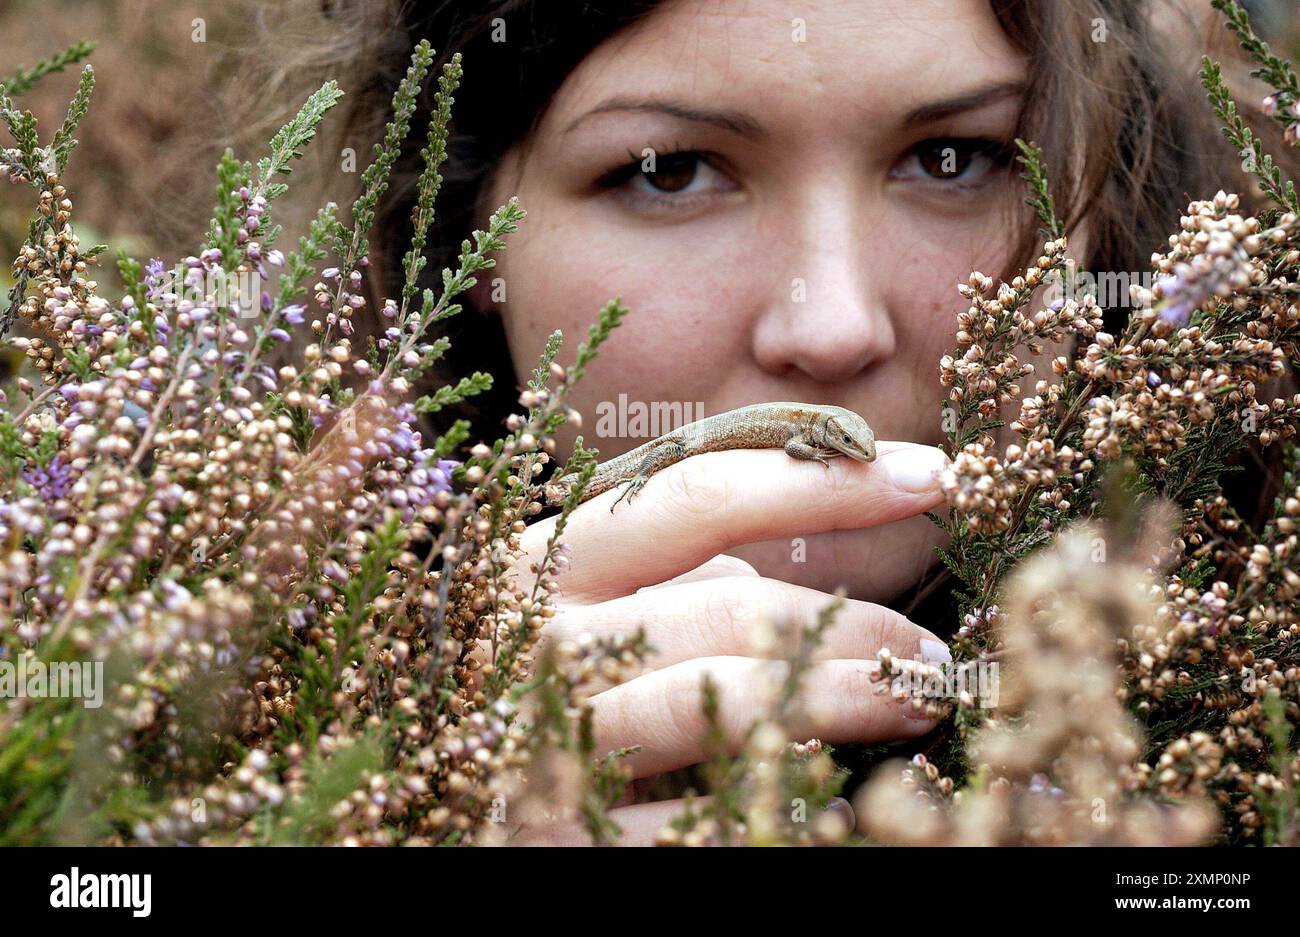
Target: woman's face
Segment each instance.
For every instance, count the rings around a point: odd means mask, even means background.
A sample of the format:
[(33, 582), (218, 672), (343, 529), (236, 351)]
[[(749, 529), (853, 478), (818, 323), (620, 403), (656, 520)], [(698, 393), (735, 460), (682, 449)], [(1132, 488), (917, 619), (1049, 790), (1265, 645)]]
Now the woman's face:
[[(954, 288), (974, 269), (997, 273), (1010, 259), (1008, 161), (1026, 69), (983, 0), (804, 0), (792, 22), (790, 5), (779, 0), (729, 0), (715, 3), (671, 2), (595, 50), (564, 82), (525, 152), (511, 151), (495, 177), (492, 205), (516, 193), (528, 215), (499, 262), (507, 299), (499, 304), (517, 372), (531, 371), (549, 333), (561, 328), (572, 348), (607, 301), (619, 296), (630, 310), (571, 401), (584, 414), (584, 440), (606, 459), (658, 435), (598, 435), (597, 414), (632, 410), (680, 403), (695, 418), (758, 402), (788, 400), (845, 406), (865, 416), (880, 439), (937, 444), (944, 439), (937, 360), (954, 346), (955, 313), (966, 307)], [(801, 563), (788, 540), (734, 550), (766, 575), (827, 590), (843, 584), (858, 598), (887, 602), (914, 584), (932, 561), (938, 531), (923, 517), (878, 528), (809, 536)]]

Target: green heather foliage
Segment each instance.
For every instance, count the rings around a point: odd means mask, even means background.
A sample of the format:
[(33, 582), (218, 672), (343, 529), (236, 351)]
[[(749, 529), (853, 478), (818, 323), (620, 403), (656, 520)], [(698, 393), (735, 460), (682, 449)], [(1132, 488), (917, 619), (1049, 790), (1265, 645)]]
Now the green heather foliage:
[[(594, 675), (616, 679), (646, 653), (644, 636), (536, 647), (564, 579), (566, 526), (597, 463), (580, 438), (565, 465), (552, 464), (571, 389), (628, 310), (612, 300), (564, 367), (561, 333), (553, 334), (500, 439), (469, 445), (481, 428), (459, 420), (438, 439), (425, 439), (419, 420), (490, 389), (493, 376), (476, 372), (416, 394), (450, 345), (439, 329), (525, 217), (513, 198), (465, 241), (437, 291), (420, 286), (461, 63), (457, 55), (438, 74), (400, 294), (371, 311), (364, 298), (370, 231), (435, 58), (426, 42), (416, 47), (351, 211), (325, 205), (292, 250), (280, 250), (271, 208), (342, 89), (325, 83), (253, 164), (226, 152), (217, 168), (216, 206), (203, 245), (173, 265), (118, 256), (124, 294), (105, 298), (91, 274), (102, 247), (82, 249), (62, 176), (95, 85), (88, 65), (62, 125), (47, 138), (14, 101), (44, 76), (90, 55), (83, 43), (0, 84), (1, 175), (35, 192), (36, 210), (1, 307), (0, 410), (0, 843), (503, 844), (530, 802), (548, 805), (603, 845), (621, 836), (609, 812), (630, 782), (624, 752), (598, 751), (585, 684)], [(790, 660), (736, 753), (728, 750), (716, 688), (702, 687), (709, 757), (694, 777), (702, 792), (659, 835), (663, 843), (1300, 843), (1300, 612), (1300, 396), (1267, 398), (1300, 365), (1300, 223), (1294, 187), (1240, 115), (1213, 61), (1201, 77), (1226, 132), (1275, 206), (1251, 218), (1223, 191), (1193, 204), (1153, 262), (1154, 288), (1138, 290), (1122, 334), (1106, 334), (1095, 297), (1061, 289), (1067, 248), (1039, 151), (1020, 143), (1025, 182), (1047, 236), (1040, 257), (1008, 284), (975, 272), (963, 287), (954, 351), (940, 362), (950, 454), (940, 587), (954, 589), (961, 608), (948, 670), (881, 654), (878, 690), (942, 720), (924, 755), (879, 769), (858, 795), (859, 830), (848, 833), (819, 813), (848, 773), (818, 740), (789, 743), (801, 682), (839, 599), (812, 622), (775, 622), (758, 638)], [(1264, 104), (1294, 144), (1300, 89), (1292, 68), (1255, 37), (1236, 3), (1214, 0), (1274, 93)], [(1270, 519), (1254, 529), (1222, 487), (1250, 459), (1282, 466)], [(547, 501), (543, 476), (551, 469), (576, 476), (542, 555), (525, 558), (518, 537)], [(375, 316), (385, 329), (354, 342), (354, 320)], [(53, 691), (72, 672), (84, 678), (78, 692)], [(974, 690), (994, 672), (998, 700)], [(18, 667), (42, 679), (16, 692)], [(958, 695), (929, 689), (969, 678)]]

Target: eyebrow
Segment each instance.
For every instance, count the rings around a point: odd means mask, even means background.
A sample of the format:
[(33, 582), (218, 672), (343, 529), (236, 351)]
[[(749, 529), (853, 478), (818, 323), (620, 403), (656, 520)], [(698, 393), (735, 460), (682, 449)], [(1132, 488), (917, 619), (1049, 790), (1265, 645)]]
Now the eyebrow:
[(908, 112), (903, 119), (902, 128), (910, 128), (938, 121), (957, 114), (979, 109), (1012, 97), (1022, 97), (1027, 89), (1023, 83), (1015, 81), (1003, 81), (989, 84), (958, 95), (953, 97), (921, 105)]
[(571, 122), (561, 133), (567, 134), (587, 119), (598, 114), (616, 111), (655, 112), (694, 122), (710, 124), (749, 139), (758, 139), (767, 135), (766, 129), (750, 115), (734, 110), (700, 108), (675, 99), (614, 97), (604, 101)]
[[(569, 123), (561, 133), (567, 134), (591, 117), (604, 113), (622, 111), (660, 113), (685, 120), (713, 125), (749, 139), (760, 139), (768, 134), (760, 122), (744, 112), (734, 110), (701, 108), (676, 99), (640, 98), (617, 96), (602, 102)], [(1024, 84), (1016, 81), (1005, 81), (985, 85), (949, 98), (923, 104), (908, 112), (900, 124), (905, 129), (934, 122), (953, 115), (982, 108), (1011, 97), (1021, 97), (1026, 90)]]

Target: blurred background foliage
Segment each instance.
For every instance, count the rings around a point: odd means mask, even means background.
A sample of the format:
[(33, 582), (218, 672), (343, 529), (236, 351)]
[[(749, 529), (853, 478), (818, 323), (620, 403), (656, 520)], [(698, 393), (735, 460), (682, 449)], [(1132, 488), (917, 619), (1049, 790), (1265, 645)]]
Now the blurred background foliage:
[[(240, 4), (165, 0), (3, 0), (0, 4), (0, 81), (84, 39), (96, 43), (91, 59), (98, 80), (91, 107), (79, 133), (81, 142), (64, 179), (76, 198), (78, 227), (84, 244), (104, 242), (140, 257), (191, 250), (200, 240), (211, 198), (191, 198), (197, 186), (205, 190), (213, 186), (215, 160), (236, 135), (229, 109), (223, 105), (223, 87), (240, 64)], [(45, 78), (16, 101), (36, 115), (46, 133), (58, 125), (77, 84), (79, 65)], [(9, 191), (0, 196), (0, 253), (4, 258), (2, 279), (21, 242), (34, 207), (29, 192), (5, 186)], [(202, 20), (204, 42), (193, 41), (196, 17)], [(112, 263), (101, 264), (101, 280), (112, 275)]]

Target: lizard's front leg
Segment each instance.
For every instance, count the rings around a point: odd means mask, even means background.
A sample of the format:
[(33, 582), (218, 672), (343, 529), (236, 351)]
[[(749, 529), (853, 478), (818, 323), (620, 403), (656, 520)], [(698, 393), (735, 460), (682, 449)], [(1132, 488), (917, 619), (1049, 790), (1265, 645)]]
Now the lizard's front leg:
[(811, 444), (801, 437), (794, 436), (785, 443), (784, 450), (791, 458), (802, 460), (816, 460), (828, 467), (827, 457), (835, 455), (835, 451)]
[(632, 476), (616, 483), (627, 487), (610, 508), (611, 514), (618, 503), (626, 498), (629, 502), (645, 484), (649, 477), (661, 469), (683, 460), (686, 456), (686, 449), (681, 443), (674, 440), (665, 440), (646, 455)]

